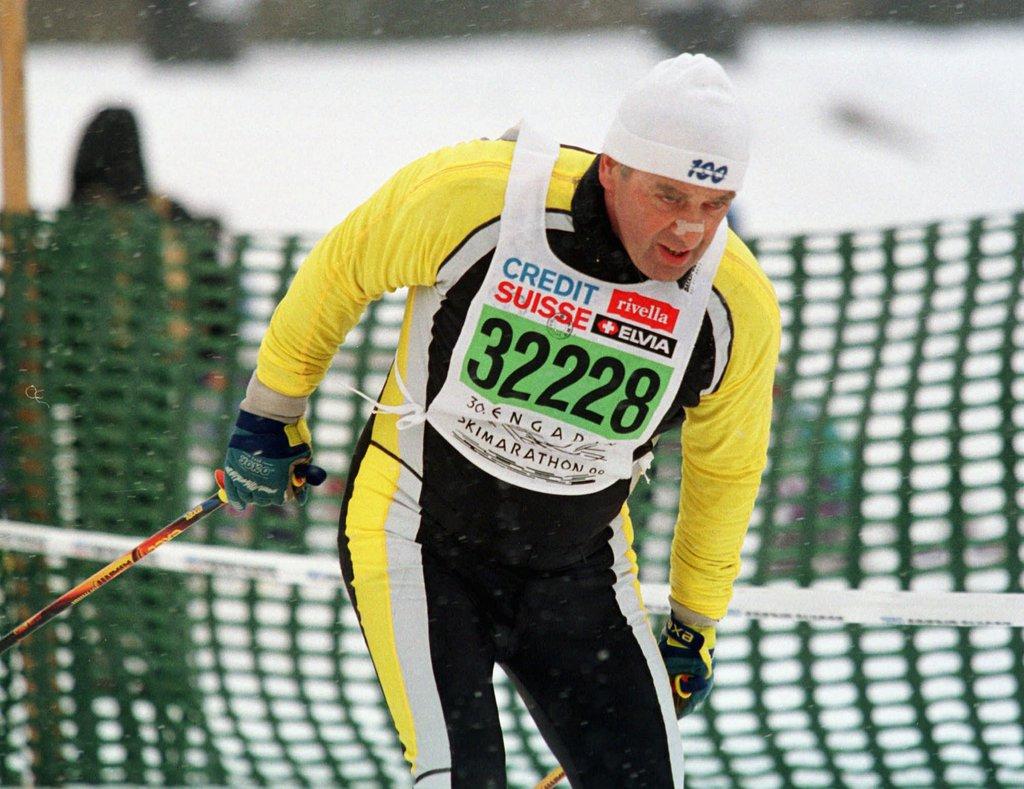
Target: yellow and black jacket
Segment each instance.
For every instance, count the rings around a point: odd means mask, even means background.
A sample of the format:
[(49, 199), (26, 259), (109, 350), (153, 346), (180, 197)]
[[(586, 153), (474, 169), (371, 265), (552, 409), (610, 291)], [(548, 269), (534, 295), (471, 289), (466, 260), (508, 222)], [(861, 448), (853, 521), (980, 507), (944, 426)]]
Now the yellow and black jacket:
[[(429, 403), (443, 382), (470, 302), (483, 280), (495, 249), (514, 142), (476, 141), (437, 151), (405, 167), (317, 244), (275, 312), (260, 350), (256, 375), (261, 384), (288, 398), (305, 398), (319, 385), (338, 347), (367, 304), (388, 291), (410, 288), (396, 362), (401, 377)], [(681, 429), (683, 450), (680, 507), (671, 560), (672, 597), (700, 614), (719, 619), (725, 612), (739, 568), (740, 550), (766, 460), (773, 380), (780, 338), (779, 308), (770, 284), (743, 242), (731, 232), (701, 331), (682, 384), (658, 432)], [(381, 498), (417, 511), (419, 534), (453, 541), (514, 567), (541, 571), (563, 566), (592, 552), (608, 539), (607, 525), (623, 508), (629, 489), (628, 479), (583, 497), (541, 494), (494, 479), (473, 466), (428, 425), (417, 428), (417, 441), (400, 438), (395, 415), (377, 414), (365, 429), (351, 473), (378, 475)], [(616, 238), (607, 217), (594, 154), (563, 146), (548, 187), (547, 230), (550, 248), (571, 268), (612, 283), (636, 283), (643, 279)], [(381, 403), (402, 403), (393, 371), (380, 396)]]

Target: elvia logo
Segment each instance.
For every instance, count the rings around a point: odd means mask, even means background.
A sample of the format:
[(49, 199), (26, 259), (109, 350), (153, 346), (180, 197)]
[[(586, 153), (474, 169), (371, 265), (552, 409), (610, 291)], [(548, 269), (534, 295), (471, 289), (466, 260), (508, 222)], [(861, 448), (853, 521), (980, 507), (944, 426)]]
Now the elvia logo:
[(728, 172), (728, 165), (723, 165), (716, 168), (713, 162), (700, 159), (692, 160), (691, 168), (688, 173), (688, 177), (695, 177), (702, 181), (706, 180), (710, 178), (714, 184), (720, 183), (724, 179)]

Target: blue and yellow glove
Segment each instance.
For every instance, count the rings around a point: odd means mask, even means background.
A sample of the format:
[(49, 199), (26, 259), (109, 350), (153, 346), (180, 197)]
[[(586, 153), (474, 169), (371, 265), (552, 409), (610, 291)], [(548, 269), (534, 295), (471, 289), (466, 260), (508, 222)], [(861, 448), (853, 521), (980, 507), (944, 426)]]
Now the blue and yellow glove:
[(681, 623), (673, 614), (666, 621), (659, 642), (659, 648), (670, 678), (677, 717), (682, 717), (700, 709), (710, 693), (714, 682), (714, 668), (715, 626), (693, 626)]
[(251, 503), (262, 506), (280, 504), (293, 497), (303, 504), (309, 495), (305, 480), (312, 454), (312, 439), (305, 420), (300, 418), (296, 424), (288, 424), (240, 410), (224, 461), (224, 489), (230, 504), (239, 509)]

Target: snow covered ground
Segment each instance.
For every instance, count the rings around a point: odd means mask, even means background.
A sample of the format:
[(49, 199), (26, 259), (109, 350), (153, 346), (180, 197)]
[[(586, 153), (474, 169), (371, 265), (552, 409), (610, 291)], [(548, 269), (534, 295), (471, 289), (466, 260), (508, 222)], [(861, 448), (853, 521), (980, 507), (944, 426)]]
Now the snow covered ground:
[[(153, 184), (199, 211), (220, 214), (233, 231), (321, 232), (332, 226), (405, 162), (436, 147), (472, 137), (496, 136), (526, 113), (566, 143), (599, 147), (617, 99), (629, 82), (667, 54), (642, 30), (586, 34), (500, 37), (405, 43), (364, 42), (322, 46), (259, 46), (234, 66), (156, 66), (134, 48), (32, 46), (26, 63), (31, 197), (37, 208), (51, 209), (66, 200), (73, 151), (84, 122), (103, 104), (120, 101), (139, 110)], [(1024, 208), (1024, 146), (1020, 145), (1020, 120), (1024, 115), (1024, 24), (913, 31), (861, 25), (751, 31), (740, 59), (727, 67), (752, 106), (757, 123), (755, 159), (738, 207), (744, 232), (758, 234), (872, 226)]]

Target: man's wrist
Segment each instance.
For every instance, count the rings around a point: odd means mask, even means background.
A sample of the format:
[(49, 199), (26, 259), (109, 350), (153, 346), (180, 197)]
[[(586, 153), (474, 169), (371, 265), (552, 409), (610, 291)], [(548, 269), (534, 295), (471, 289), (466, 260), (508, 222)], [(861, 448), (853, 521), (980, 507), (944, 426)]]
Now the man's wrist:
[(307, 407), (308, 397), (294, 397), (279, 393), (262, 383), (254, 371), (247, 387), (246, 394), (240, 405), (241, 409), (253, 415), (270, 419), (287, 424), (294, 424), (304, 415)]
[(681, 623), (694, 628), (715, 628), (719, 624), (718, 620), (712, 618), (702, 614), (682, 604), (670, 596), (669, 601), (671, 611), (674, 618)]

